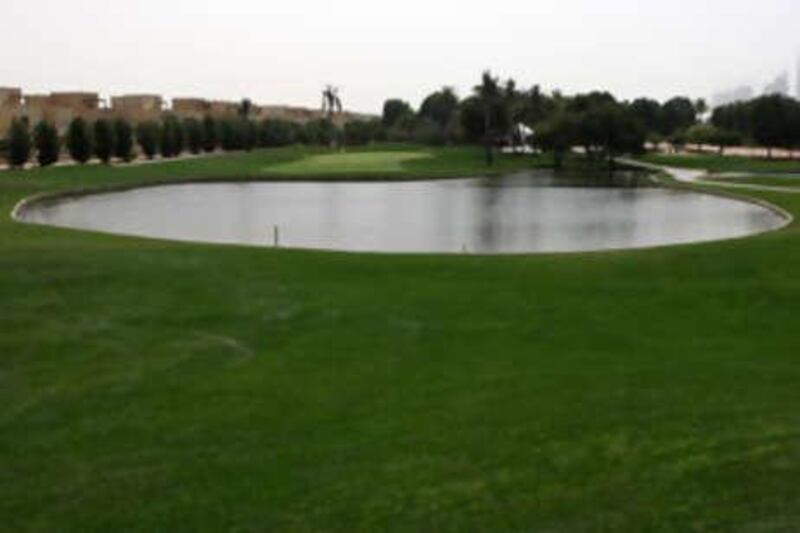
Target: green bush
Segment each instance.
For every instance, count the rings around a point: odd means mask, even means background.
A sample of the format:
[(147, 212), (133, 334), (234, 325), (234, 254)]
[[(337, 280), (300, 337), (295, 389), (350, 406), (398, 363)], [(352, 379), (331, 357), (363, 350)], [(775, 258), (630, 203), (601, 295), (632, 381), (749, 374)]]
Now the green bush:
[(415, 142), (428, 145), (441, 146), (447, 144), (447, 138), (445, 128), (429, 118), (421, 118), (416, 122), (413, 132), (413, 139)]
[(308, 122), (304, 125), (301, 131), (300, 142), (307, 145), (314, 145), (329, 146), (341, 137), (341, 133), (335, 125), (330, 120), (324, 119), (319, 119)]
[(157, 122), (149, 121), (138, 124), (136, 133), (137, 140), (143, 152), (147, 158), (152, 160), (158, 151), (161, 134), (161, 130), (160, 126)]
[(105, 119), (99, 119), (94, 124), (94, 152), (98, 159), (105, 164), (109, 163), (115, 152), (116, 139), (115, 136), (115, 129), (111, 122)]
[(7, 143), (9, 165), (13, 168), (23, 167), (29, 161), (31, 152), (32, 144), (29, 126), (27, 119), (14, 119), (11, 124), (9, 131)]
[(382, 123), (380, 120), (372, 120), (370, 121), (352, 121), (345, 124), (344, 129), (344, 136), (346, 144), (351, 145), (364, 145), (373, 142), (380, 141), (384, 134)]
[(128, 162), (132, 159), (133, 145), (133, 133), (131, 125), (123, 119), (119, 118), (114, 121), (113, 125), (115, 138), (114, 155), (121, 160)]
[(257, 122), (245, 118), (242, 125), (243, 131), (243, 148), (247, 151), (251, 151), (258, 145), (259, 133)]
[(247, 121), (240, 118), (225, 118), (220, 123), (220, 128), (221, 146), (223, 150), (228, 151), (240, 150), (245, 149), (249, 141), (249, 134)]
[(259, 133), (259, 146), (264, 147), (278, 147), (287, 146), (297, 142), (297, 128), (294, 123), (277, 119), (266, 119), (260, 124)]
[(85, 164), (91, 157), (93, 150), (93, 142), (89, 126), (85, 120), (81, 118), (76, 118), (70, 124), (68, 129), (66, 142), (68, 151), (73, 160), (81, 164)]
[(61, 146), (57, 129), (51, 124), (45, 121), (40, 121), (34, 129), (34, 142), (36, 149), (37, 162), (43, 167), (49, 166), (57, 162), (59, 158)]

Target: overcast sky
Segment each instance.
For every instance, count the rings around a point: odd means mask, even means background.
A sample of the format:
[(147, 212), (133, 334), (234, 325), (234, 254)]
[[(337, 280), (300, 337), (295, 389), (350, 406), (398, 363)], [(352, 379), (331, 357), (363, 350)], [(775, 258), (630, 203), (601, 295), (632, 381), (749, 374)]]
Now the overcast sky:
[(401, 97), (417, 104), (423, 95), (444, 85), (453, 85), (464, 95), (486, 67), (525, 86), (538, 83), (548, 90), (558, 88), (568, 93), (602, 87), (626, 99), (645, 94), (661, 99), (677, 93), (706, 98), (718, 91), (747, 83), (759, 90), (784, 70), (796, 71), (800, 42), (800, 0), (507, 0), (480, 2), (469, 0), (342, 0), (337, 4), (329, 0), (2, 0), (0, 40), (0, 86), (21, 86), (27, 93), (57, 90), (95, 90), (104, 95), (131, 92), (154, 92), (166, 95), (234, 99), (247, 96), (258, 102), (318, 106), (320, 89), (326, 82), (340, 86), (346, 106), (360, 111), (377, 111), (386, 97)]

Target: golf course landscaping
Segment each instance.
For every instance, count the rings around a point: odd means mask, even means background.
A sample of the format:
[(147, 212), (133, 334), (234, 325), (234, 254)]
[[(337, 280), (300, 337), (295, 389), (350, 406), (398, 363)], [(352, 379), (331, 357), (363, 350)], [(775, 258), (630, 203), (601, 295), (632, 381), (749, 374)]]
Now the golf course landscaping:
[[(797, 222), (778, 231), (736, 240), (628, 251), (517, 256), (352, 254), (168, 242), (21, 224), (8, 215), (23, 198), (62, 191), (192, 180), (289, 179), (405, 179), (486, 175), (481, 149), (382, 146), (347, 153), (291, 148), (123, 167), (78, 166), (0, 173), (0, 387), (0, 530), (15, 531), (465, 531), (790, 531), (800, 524), (800, 233)], [(745, 194), (800, 216), (800, 194), (746, 190)], [(547, 156), (500, 156), (492, 174), (551, 165)], [(762, 170), (749, 159), (720, 165), (699, 157), (690, 166), (728, 172)]]

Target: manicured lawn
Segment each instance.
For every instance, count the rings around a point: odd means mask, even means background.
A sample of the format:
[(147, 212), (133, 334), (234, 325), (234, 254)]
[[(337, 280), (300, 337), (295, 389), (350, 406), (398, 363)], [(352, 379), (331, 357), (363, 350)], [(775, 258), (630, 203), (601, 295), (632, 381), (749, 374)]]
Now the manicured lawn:
[[(800, 233), (797, 226), (755, 238), (644, 251), (520, 257), (361, 255), (170, 243), (21, 225), (0, 218), (0, 531), (312, 531), (319, 530), (492, 531), (789, 531), (800, 525)], [(297, 175), (370, 177), (378, 163), (369, 154), (366, 173), (355, 153), (332, 175), (321, 152), (288, 149), (166, 164), (112, 169), (93, 167), (0, 174), (0, 209), (6, 213), (24, 196), (57, 189), (173, 179), (264, 177), (291, 161)], [(483, 173), (481, 150), (378, 147), (375, 151), (428, 152), (427, 158), (391, 160), (393, 178)], [(758, 195), (800, 215), (800, 197), (766, 192)], [(501, 171), (547, 163), (537, 159), (502, 157)]]
[(744, 172), (748, 171), (761, 172), (800, 172), (800, 160), (793, 161), (781, 160), (773, 160), (728, 156), (704, 155), (677, 155), (649, 154), (641, 158), (648, 162), (668, 166), (699, 169), (706, 169), (713, 172), (734, 172), (739, 171)]
[(267, 170), (289, 175), (301, 176), (305, 174), (337, 174), (342, 172), (363, 173), (373, 173), (382, 172), (392, 174), (402, 173), (408, 163), (433, 157), (428, 150), (417, 150), (415, 151), (382, 151), (347, 153), (335, 153), (314, 155), (309, 157), (285, 163), (267, 166)]
[(800, 188), (800, 176), (778, 176), (756, 175), (758, 176), (739, 177), (716, 176), (712, 179), (716, 179), (722, 182), (772, 186), (787, 187), (796, 187)]

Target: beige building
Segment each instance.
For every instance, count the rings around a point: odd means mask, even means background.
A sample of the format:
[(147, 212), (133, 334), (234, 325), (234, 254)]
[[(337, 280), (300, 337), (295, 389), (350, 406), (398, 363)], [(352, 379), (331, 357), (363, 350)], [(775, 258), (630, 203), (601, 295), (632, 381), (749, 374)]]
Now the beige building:
[(55, 92), (50, 95), (51, 105), (55, 107), (71, 109), (77, 113), (96, 111), (100, 109), (100, 104), (101, 100), (98, 93), (88, 92)]
[(210, 101), (208, 110), (210, 115), (217, 118), (236, 115), (239, 109), (240, 103), (227, 101)]
[(324, 117), (321, 111), (303, 108), (287, 106), (262, 106), (258, 108), (257, 118), (261, 120), (268, 119), (289, 121), (304, 124), (314, 120)]
[[(111, 97), (109, 108), (98, 94), (93, 92), (57, 92), (49, 94), (24, 94), (19, 88), (0, 88), (0, 138), (4, 138), (14, 117), (27, 117), (32, 126), (43, 120), (54, 124), (63, 135), (73, 119), (79, 117), (92, 121), (105, 117), (119, 117), (135, 124), (140, 122), (160, 120), (165, 112), (172, 112), (182, 118), (201, 118), (208, 115), (218, 118), (237, 116), (241, 103), (232, 101), (215, 101), (186, 97), (173, 99), (171, 109), (166, 109), (164, 97), (154, 94), (132, 94)], [(250, 117), (255, 120), (278, 119), (303, 124), (326, 116), (319, 110), (288, 106), (261, 106), (253, 104)], [(351, 120), (365, 120), (373, 117), (346, 112), (334, 118), (339, 126)]]
[(153, 94), (133, 94), (112, 97), (110, 111), (113, 116), (124, 119), (130, 122), (135, 123), (156, 120), (160, 120), (164, 107), (164, 100), (162, 96)]
[(0, 137), (4, 137), (9, 128), (13, 119), (21, 115), (22, 105), (22, 93), (20, 89), (16, 88), (0, 88)]
[(105, 112), (100, 106), (101, 101), (97, 93), (77, 92), (60, 92), (47, 95), (25, 95), (21, 113), (28, 118), (30, 124), (34, 125), (41, 121), (46, 121), (52, 123), (63, 135), (72, 120), (79, 117), (89, 121), (98, 120)]
[(210, 112), (210, 103), (204, 99), (198, 98), (173, 98), (172, 103), (172, 112), (181, 117), (182, 118), (192, 118), (201, 119)]

